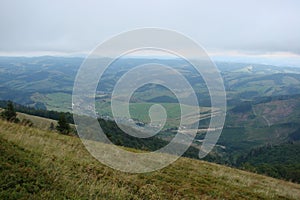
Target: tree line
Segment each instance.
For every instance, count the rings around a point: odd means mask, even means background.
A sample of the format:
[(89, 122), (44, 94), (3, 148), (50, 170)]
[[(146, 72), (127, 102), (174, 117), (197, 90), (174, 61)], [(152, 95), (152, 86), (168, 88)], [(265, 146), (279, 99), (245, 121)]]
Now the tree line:
[[(0, 100), (0, 108), (2, 108), (6, 109), (9, 102), (11, 102), (16, 112), (19, 112), (31, 115), (42, 117), (55, 120), (59, 120), (60, 116), (61, 116), (62, 112), (55, 111), (51, 111), (44, 109), (36, 109), (32, 107), (26, 106), (9, 101), (4, 100)], [(72, 114), (69, 112), (63, 112), (65, 116), (67, 123), (72, 124), (74, 124), (74, 122)]]
[(54, 111), (41, 110), (37, 110), (33, 108), (31, 108), (16, 104), (10, 101), (6, 101), (6, 106), (2, 106), (4, 105), (3, 100), (1, 103), (1, 107), (4, 108), (4, 112), (3, 110), (0, 115), (2, 119), (3, 119), (10, 122), (17, 123), (28, 126), (33, 126), (33, 122), (32, 121), (28, 119), (24, 119), (20, 120), (17, 116), (17, 112), (15, 111), (23, 112), (24, 113), (43, 117), (52, 115), (52, 119), (59, 121), (58, 122), (56, 128), (52, 122), (49, 128), (51, 130), (55, 130), (55, 129), (59, 132), (66, 135), (70, 133), (71, 132), (71, 128), (69, 122), (74, 120), (70, 120), (70, 116), (68, 112), (67, 115), (69, 117), (69, 121), (67, 118), (65, 113), (61, 112), (61, 113)]

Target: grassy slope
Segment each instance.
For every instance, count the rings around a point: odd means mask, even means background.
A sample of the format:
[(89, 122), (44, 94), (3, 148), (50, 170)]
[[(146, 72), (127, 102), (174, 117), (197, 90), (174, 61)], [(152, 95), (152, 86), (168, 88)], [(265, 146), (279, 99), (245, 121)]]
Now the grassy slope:
[(64, 198), (75, 199), (88, 199), (92, 198), (105, 199), (194, 199), (246, 199), (300, 199), (300, 186), (295, 184), (218, 165), (192, 159), (182, 158), (168, 167), (152, 173), (142, 174), (127, 174), (110, 169), (97, 161), (87, 152), (78, 138), (60, 135), (55, 133), (27, 127), (0, 121), (0, 138), (1, 142), (0, 167), (0, 199), (13, 198), (60, 199)]
[[(17, 118), (21, 119), (20, 120), (24, 119), (28, 119), (32, 121), (34, 125), (34, 127), (36, 127), (40, 129), (47, 130), (49, 129), (51, 123), (53, 123), (55, 126), (57, 123), (57, 121), (55, 120), (50, 119), (42, 117), (31, 115), (19, 112), (17, 112)], [(0, 108), (0, 113), (4, 111), (4, 109)]]
[[(17, 118), (21, 119), (20, 120), (24, 119), (28, 119), (32, 121), (33, 123), (33, 127), (35, 127), (42, 130), (49, 130), (51, 122), (52, 123), (53, 123), (55, 127), (57, 124), (57, 122), (58, 121), (47, 118), (31, 115), (23, 113), (17, 112)], [(75, 130), (75, 125), (71, 124), (70, 123), (71, 128), (74, 128)], [(0, 111), (1, 113), (1, 109)]]
[(32, 126), (39, 128), (39, 129), (48, 130), (50, 126), (51, 122), (52, 123), (56, 126), (57, 125), (57, 121), (55, 120), (50, 119), (37, 116), (27, 114), (23, 113), (19, 113), (18, 111), (17, 116), (20, 120), (24, 119), (28, 119), (32, 121), (34, 125)]

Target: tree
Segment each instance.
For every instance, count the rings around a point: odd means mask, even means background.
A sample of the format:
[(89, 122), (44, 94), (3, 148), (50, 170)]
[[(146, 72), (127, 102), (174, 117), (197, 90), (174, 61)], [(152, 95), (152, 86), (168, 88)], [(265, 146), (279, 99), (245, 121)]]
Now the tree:
[(49, 130), (53, 131), (55, 129), (54, 124), (52, 121), (50, 124)]
[(7, 107), (1, 114), (2, 117), (8, 121), (15, 122), (19, 122), (19, 119), (17, 118), (17, 114), (15, 110), (12, 102), (10, 101), (8, 101), (7, 106)]
[(64, 134), (68, 134), (71, 130), (70, 125), (68, 124), (64, 113), (61, 113), (58, 121), (58, 126), (57, 124), (56, 128), (60, 133)]

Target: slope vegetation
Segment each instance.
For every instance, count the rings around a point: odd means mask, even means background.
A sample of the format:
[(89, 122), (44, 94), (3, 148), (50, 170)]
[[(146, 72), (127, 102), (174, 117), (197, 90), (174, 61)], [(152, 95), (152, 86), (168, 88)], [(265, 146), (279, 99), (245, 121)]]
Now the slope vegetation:
[(166, 168), (152, 173), (140, 174), (131, 174), (119, 172), (104, 166), (92, 157), (86, 150), (79, 139), (75, 137), (60, 135), (56, 133), (5, 122), (0, 120), (0, 199), (119, 199), (241, 199), (300, 199), (300, 185), (234, 169), (202, 161), (185, 158), (180, 159)]

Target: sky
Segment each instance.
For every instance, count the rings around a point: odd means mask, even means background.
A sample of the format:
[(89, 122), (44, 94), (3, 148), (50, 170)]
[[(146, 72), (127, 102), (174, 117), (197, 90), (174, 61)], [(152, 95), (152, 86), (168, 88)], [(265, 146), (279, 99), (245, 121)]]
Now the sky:
[(155, 27), (175, 30), (191, 38), (204, 47), (211, 56), (221, 59), (225, 57), (271, 58), (290, 59), (289, 62), (300, 63), (300, 1), (294, 0), (263, 0), (235, 1), (231, 0), (221, 1), (211, 0), (207, 1), (195, 0), (176, 1), (172, 0), (111, 0), (107, 1), (49, 0), (0, 0), (0, 55), (70, 55), (83, 54), (91, 51), (100, 43), (121, 32), (144, 27)]

